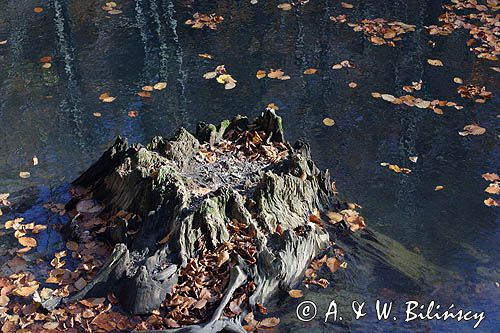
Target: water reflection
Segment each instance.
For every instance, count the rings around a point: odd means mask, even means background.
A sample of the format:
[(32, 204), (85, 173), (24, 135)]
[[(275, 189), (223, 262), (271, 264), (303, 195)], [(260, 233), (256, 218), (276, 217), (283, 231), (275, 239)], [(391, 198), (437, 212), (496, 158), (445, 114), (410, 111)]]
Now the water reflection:
[[(437, 286), (433, 297), (485, 310), (491, 314), (481, 327), (486, 332), (498, 325), (498, 289), (494, 283), (500, 280), (498, 265), (498, 210), (483, 206), (485, 184), (480, 175), (485, 172), (496, 172), (498, 156), (495, 107), (498, 103), (498, 75), (489, 69), (490, 63), (477, 60), (465, 44), (468, 36), (460, 30), (447, 37), (428, 37), (423, 26), (437, 23), (443, 1), (352, 1), (356, 8), (348, 11), (331, 1), (312, 1), (299, 9), (287, 12), (277, 10), (276, 3), (264, 0), (253, 6), (247, 1), (208, 1), (138, 0), (121, 3), (123, 15), (108, 15), (95, 2), (55, 0), (46, 3), (44, 14), (33, 13), (31, 2), (10, 0), (0, 7), (0, 40), (7, 39), (8, 43), (0, 48), (0, 134), (3, 139), (0, 154), (0, 192), (8, 192), (34, 185), (55, 185), (72, 179), (98, 157), (115, 135), (125, 135), (132, 141), (144, 141), (157, 134), (167, 135), (180, 125), (193, 129), (198, 120), (217, 121), (239, 113), (257, 115), (269, 101), (278, 104), (290, 140), (306, 137), (321, 167), (331, 169), (340, 191), (345, 197), (362, 204), (369, 225), (421, 253), (428, 260), (444, 269), (456, 272), (458, 279)], [(407, 296), (408, 284), (395, 280), (393, 271), (371, 265), (355, 265), (359, 270), (349, 278), (333, 277), (333, 286), (325, 291), (311, 291), (305, 296), (326, 303), (333, 297), (373, 299), (386, 294), (399, 300), (409, 297), (428, 298), (432, 290), (414, 291)], [(417, 25), (417, 31), (405, 35), (395, 48), (373, 45), (346, 25), (335, 25), (328, 16), (347, 13), (352, 20), (381, 17)], [(370, 97), (373, 90), (401, 96), (401, 86), (423, 79), (422, 98), (453, 100), (466, 106), (462, 111), (448, 110), (440, 117), (427, 110), (395, 106)], [(294, 303), (277, 302), (271, 309), (282, 316), (281, 331), (331, 331), (333, 326), (321, 322), (299, 323), (294, 316)], [(494, 93), (492, 100), (483, 105), (464, 102), (455, 94), (454, 76), (486, 86)], [(226, 18), (217, 31), (197, 31), (182, 23), (196, 11), (218, 13)], [(373, 331), (461, 331), (469, 326), (420, 323), (403, 327), (399, 324), (377, 324)], [(220, 64), (224, 64), (239, 83), (234, 90), (226, 91), (217, 83), (203, 79), (202, 75)], [(286, 81), (256, 80), (256, 70), (281, 67), (293, 79)], [(168, 82), (168, 88), (149, 99), (135, 95), (142, 86), (163, 80)], [(481, 137), (459, 137), (456, 132), (471, 122), (478, 122), (489, 131)], [(378, 165), (385, 161), (413, 168), (411, 175), (397, 175)], [(330, 66), (345, 59), (355, 62), (357, 68), (333, 71)], [(372, 320), (350, 324), (345, 330), (364, 331), (376, 323)], [(100, 103), (97, 96), (107, 90), (118, 99), (110, 104)], [(54, 57), (51, 70), (42, 70), (39, 58), (47, 55)], [(442, 59), (446, 68), (428, 67), (427, 58)], [(324, 116), (335, 119), (336, 125), (330, 128), (320, 124)], [(319, 69), (318, 75), (305, 76), (301, 73), (310, 66)], [(33, 173), (30, 179), (22, 180), (16, 175), (24, 169)], [(40, 166), (29, 166), (33, 154), (40, 158)], [(212, 53), (214, 60), (200, 59), (198, 53)], [(126, 116), (131, 109), (139, 112), (137, 119)], [(417, 165), (409, 161), (408, 156), (420, 156)], [(434, 192), (435, 185), (444, 185), (446, 190)], [(348, 82), (358, 83), (357, 89), (348, 89)], [(434, 49), (427, 43), (430, 38), (436, 42)], [(102, 118), (93, 117), (93, 112), (101, 112)]]

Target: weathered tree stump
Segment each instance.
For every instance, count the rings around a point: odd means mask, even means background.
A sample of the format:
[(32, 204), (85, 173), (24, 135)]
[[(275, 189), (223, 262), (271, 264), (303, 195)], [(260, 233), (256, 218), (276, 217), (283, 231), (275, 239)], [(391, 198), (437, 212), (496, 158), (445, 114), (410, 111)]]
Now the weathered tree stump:
[[(253, 121), (240, 116), (230, 121), (223, 121), (219, 126), (199, 124), (195, 136), (181, 128), (171, 140), (156, 136), (146, 147), (139, 144), (129, 145), (125, 139), (118, 138), (102, 157), (73, 183), (75, 187), (87, 189), (84, 193), (67, 204), (67, 210), (74, 209), (77, 202), (89, 201), (102, 208), (90, 212), (104, 216), (124, 211), (133, 214), (133, 219), (116, 219), (107, 226), (105, 240), (115, 246), (108, 262), (85, 288), (61, 301), (67, 303), (112, 291), (118, 298), (122, 306), (133, 314), (148, 314), (160, 308), (181, 324), (198, 324), (186, 330), (214, 332), (223, 329), (242, 331), (240, 320), (225, 318), (224, 313), (229, 302), (238, 295), (247, 294), (242, 298), (250, 309), (263, 304), (279, 289), (288, 290), (301, 279), (311, 260), (331, 244), (331, 232), (337, 230), (346, 231), (350, 226), (343, 220), (327, 226), (321, 222), (324, 213), (341, 211), (348, 208), (333, 192), (328, 171), (319, 170), (311, 158), (308, 145), (301, 142), (291, 145), (284, 140), (281, 118), (270, 109)], [(179, 313), (170, 313), (179, 294), (207, 301), (201, 306), (196, 306), (191, 319), (183, 319)], [(63, 229), (68, 238), (78, 241), (78, 215)], [(59, 300), (52, 299), (45, 306), (55, 307)], [(198, 295), (209, 288), (211, 296)]]

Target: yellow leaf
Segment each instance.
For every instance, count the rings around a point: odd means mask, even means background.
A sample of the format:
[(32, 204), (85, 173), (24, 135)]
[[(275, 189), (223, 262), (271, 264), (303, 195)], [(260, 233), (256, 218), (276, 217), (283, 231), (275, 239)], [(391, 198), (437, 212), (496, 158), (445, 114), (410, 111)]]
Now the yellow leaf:
[(333, 119), (329, 118), (324, 118), (323, 120), (323, 124), (327, 126), (332, 126), (336, 123), (335, 122)]
[(301, 290), (293, 289), (289, 291), (289, 295), (293, 298), (299, 298), (303, 297), (303, 292)]
[(22, 237), (18, 239), (19, 243), (24, 246), (29, 247), (36, 247), (37, 245), (37, 243), (36, 239), (29, 237)]

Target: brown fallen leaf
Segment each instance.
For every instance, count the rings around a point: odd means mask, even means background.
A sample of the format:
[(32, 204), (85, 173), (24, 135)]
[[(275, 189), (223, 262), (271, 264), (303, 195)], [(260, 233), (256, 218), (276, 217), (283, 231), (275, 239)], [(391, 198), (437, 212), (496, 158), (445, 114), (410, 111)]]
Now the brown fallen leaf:
[(498, 183), (491, 183), (485, 190), (485, 192), (492, 194), (500, 194), (500, 184)]
[(488, 198), (484, 200), (484, 204), (487, 206), (492, 207), (496, 207), (500, 206), (500, 201), (496, 200), (492, 198)]
[(41, 7), (36, 7), (32, 10), (36, 13), (41, 13), (45, 10)]
[(352, 9), (354, 6), (352, 4), (344, 2), (341, 2), (341, 6), (344, 8), (348, 9)]
[(409, 159), (411, 162), (416, 163), (417, 163), (418, 157), (419, 156), (410, 156)]
[(292, 5), (289, 3), (284, 3), (280, 4), (276, 7), (284, 11), (288, 11), (292, 9)]
[(144, 91), (150, 92), (154, 90), (153, 86), (147, 85), (145, 86), (143, 86), (142, 89)]
[(441, 60), (437, 59), (428, 59), (427, 61), (430, 65), (435, 66), (443, 66), (443, 64)]
[(303, 297), (303, 292), (301, 290), (293, 289), (289, 291), (289, 295), (293, 298), (299, 298)]
[(37, 242), (36, 239), (29, 237), (22, 237), (18, 239), (18, 242), (22, 245), (28, 247), (35, 247), (37, 246)]
[(434, 190), (437, 191), (443, 190), (444, 188), (444, 186), (439, 185), (437, 186), (436, 186)]
[(202, 54), (198, 54), (198, 57), (206, 59), (213, 59), (213, 56), (207, 53), (200, 53)]
[(496, 181), (500, 181), (500, 176), (498, 174), (494, 173), (484, 173), (482, 176), (482, 178), (488, 181), (492, 181), (492, 182)]
[(458, 132), (460, 136), (477, 135), (481, 135), (485, 133), (486, 131), (486, 129), (480, 126), (475, 124), (470, 124), (472, 125), (466, 125), (463, 129), (463, 131)]
[(358, 86), (356, 82), (350, 82), (348, 85), (349, 87), (353, 89), (357, 87)]
[(138, 111), (132, 110), (128, 112), (128, 116), (133, 118), (138, 116)]
[(141, 97), (145, 98), (149, 98), (151, 97), (151, 93), (146, 91), (141, 91), (136, 94), (139, 95)]
[(308, 75), (316, 74), (318, 71), (317, 69), (313, 68), (309, 68), (305, 70), (304, 70), (303, 74)]

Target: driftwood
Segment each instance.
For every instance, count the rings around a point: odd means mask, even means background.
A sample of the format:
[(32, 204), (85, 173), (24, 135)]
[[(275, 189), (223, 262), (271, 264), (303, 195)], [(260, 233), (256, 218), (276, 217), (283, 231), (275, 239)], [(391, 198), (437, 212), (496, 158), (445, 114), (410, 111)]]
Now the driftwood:
[[(120, 211), (132, 212), (137, 218), (133, 221), (121, 219), (108, 226), (105, 236), (107, 242), (115, 246), (109, 260), (82, 290), (66, 298), (53, 297), (42, 305), (48, 309), (90, 297), (97, 297), (113, 291), (121, 305), (132, 314), (149, 314), (162, 306), (169, 313), (164, 300), (175, 293), (181, 280), (187, 283), (183, 269), (191, 267), (208, 254), (226, 251), (228, 256), (215, 267), (225, 287), (220, 296), (205, 315), (185, 327), (168, 331), (187, 332), (215, 332), (219, 331), (244, 332), (241, 316), (226, 317), (224, 311), (237, 292), (251, 292), (248, 299), (248, 312), (266, 302), (279, 290), (287, 291), (301, 281), (309, 264), (337, 238), (348, 247), (353, 243), (361, 257), (364, 253), (393, 267), (411, 278), (421, 280), (434, 268), (419, 259), (409, 268), (383, 243), (389, 240), (370, 232), (352, 236), (352, 225), (344, 220), (328, 223), (328, 214), (353, 208), (339, 199), (333, 190), (328, 171), (319, 170), (312, 161), (308, 145), (299, 141), (292, 146), (284, 140), (281, 118), (270, 109), (253, 121), (240, 116), (230, 121), (224, 121), (218, 126), (200, 123), (194, 135), (182, 128), (170, 141), (156, 136), (145, 147), (139, 144), (129, 145), (125, 139), (118, 138), (94, 165), (72, 183), (77, 188), (86, 188), (85, 194), (69, 202), (66, 207), (68, 211), (75, 209), (82, 200), (95, 202), (97, 209), (81, 213), (104, 216)], [(78, 241), (80, 212), (63, 229), (67, 239)], [(236, 246), (241, 236), (251, 243), (250, 250), (243, 252)], [(405, 252), (401, 246), (396, 252)]]

